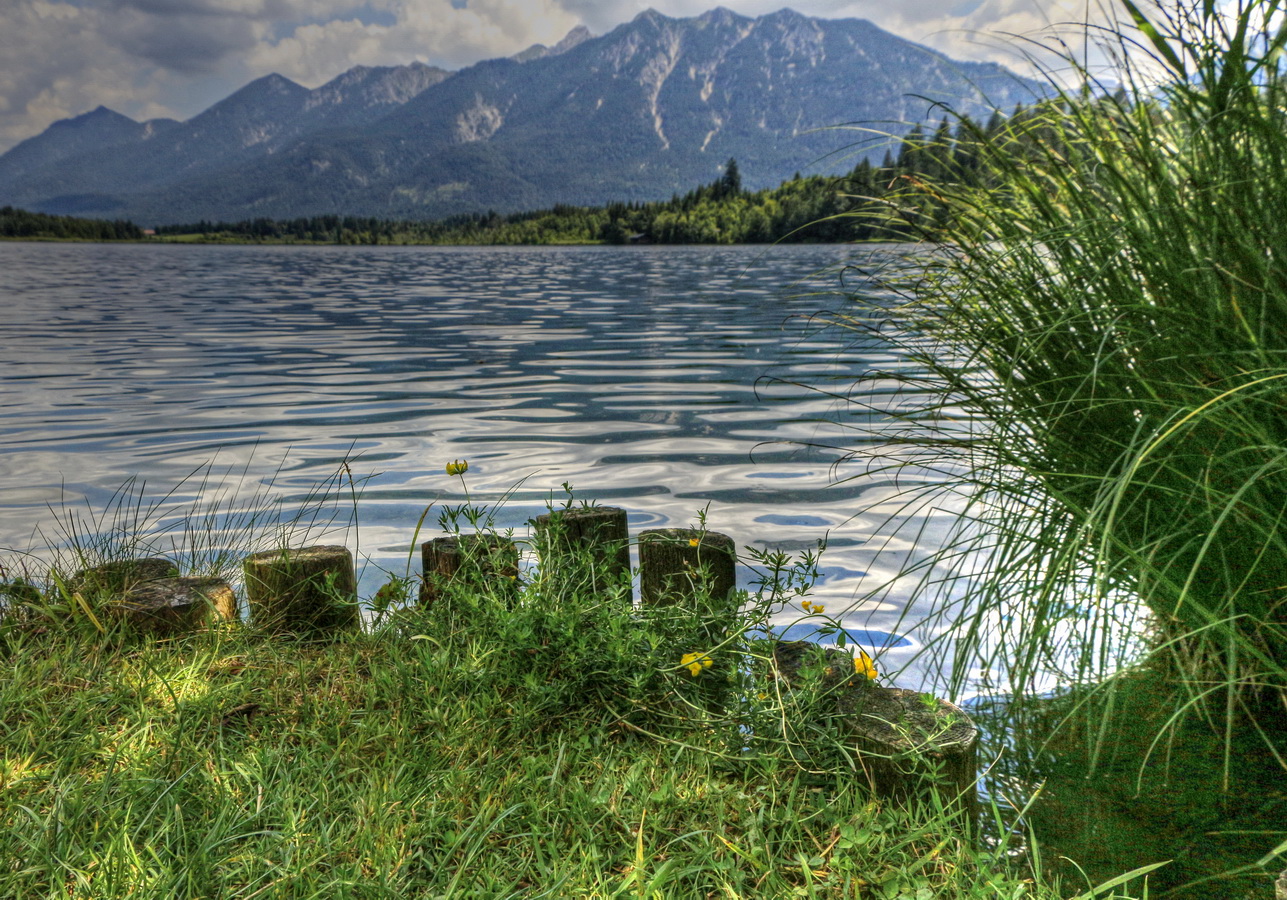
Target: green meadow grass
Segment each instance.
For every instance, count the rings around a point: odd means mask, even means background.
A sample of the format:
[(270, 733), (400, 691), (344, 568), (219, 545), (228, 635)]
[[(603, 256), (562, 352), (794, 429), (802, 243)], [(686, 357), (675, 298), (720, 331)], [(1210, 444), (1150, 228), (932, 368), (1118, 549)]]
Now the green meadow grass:
[(637, 634), (658, 636), (615, 603), (517, 613), (503, 625), (494, 596), (460, 597), (453, 616), (420, 610), (395, 613), (382, 628), (317, 645), (266, 640), (240, 624), (162, 643), (34, 617), (8, 629), (0, 700), (0, 897), (870, 897), (885, 898), (1057, 896), (1032, 884), (1016, 866), (973, 853), (951, 813), (931, 803), (912, 808), (874, 800), (854, 762), (828, 744), (828, 729), (808, 726), (807, 709), (765, 698), (758, 714), (717, 675), (721, 660), (695, 677), (668, 653), (665, 668)]
[[(858, 758), (826, 715), (822, 682), (791, 691), (769, 676), (765, 641), (754, 632), (787, 599), (808, 591), (816, 560), (760, 555), (760, 590), (718, 602), (698, 592), (691, 604), (645, 608), (629, 603), (628, 580), (604, 587), (593, 557), (570, 556), (521, 574), (449, 589), (429, 605), (412, 604), (418, 579), (391, 574), (365, 627), (316, 642), (272, 639), (242, 620), (159, 641), (90, 614), (112, 598), (68, 596), (72, 567), (155, 551), (168, 540), (187, 571), (228, 571), (224, 541), (315, 534), (316, 510), (283, 527), (280, 515), (248, 514), (228, 495), (185, 520), (134, 485), (97, 515), (62, 514), (65, 554), (51, 570), (18, 577), (10, 564), (0, 597), (0, 898), (502, 897), (671, 898), (1054, 898), (1090, 888), (1083, 879), (1047, 885), (1034, 875), (1035, 857), (1010, 838), (975, 841), (933, 791), (915, 802), (876, 799)], [(488, 528), (488, 508), (469, 502), (444, 514), (443, 525)], [(1139, 897), (1138, 879), (1110, 879), (1096, 897)], [(347, 490), (338, 476), (313, 501), (330, 509)]]
[(430, 642), (387, 634), (358, 636), (322, 647), (281, 645), (216, 633), (161, 646), (117, 648), (60, 638), (26, 642), (10, 656), (0, 696), (5, 711), (0, 800), (0, 897), (877, 897), (884, 898), (1057, 896), (969, 853), (948, 817), (875, 803), (853, 771), (804, 771), (785, 754), (730, 755), (726, 740), (695, 725), (644, 732), (596, 707), (553, 714), (543, 702), (496, 689), (484, 659), (446, 660)]

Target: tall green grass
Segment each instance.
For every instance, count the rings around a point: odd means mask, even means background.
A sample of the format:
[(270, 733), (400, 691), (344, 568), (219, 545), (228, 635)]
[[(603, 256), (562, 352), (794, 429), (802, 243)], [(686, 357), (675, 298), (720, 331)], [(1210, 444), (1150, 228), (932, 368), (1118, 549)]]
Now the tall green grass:
[[(932, 250), (885, 274), (895, 296), (864, 301), (840, 324), (892, 341), (910, 368), (876, 374), (903, 385), (895, 401), (876, 410), (865, 439), (886, 442), (884, 450), (861, 449), (871, 466), (906, 471), (923, 465), (947, 474), (961, 520), (953, 538), (922, 570), (921, 590), (941, 592), (946, 635), (937, 647), (953, 665), (958, 684), (983, 670), (1002, 671), (1020, 694), (1053, 668), (1070, 680), (1099, 681), (1129, 661), (1139, 637), (1173, 693), (1173, 724), (1192, 713), (1227, 731), (1242, 721), (1263, 729), (1270, 748), (1281, 748), (1287, 681), (1287, 88), (1281, 68), (1287, 34), (1280, 0), (1252, 0), (1232, 7), (1206, 0), (1141, 7), (1121, 0), (1121, 23), (1099, 35), (1118, 67), (1107, 85), (1068, 59), (1085, 81), (987, 131), (963, 122), (960, 146), (980, 167), (933, 183), (907, 183), (900, 202)], [(1147, 609), (1146, 623), (1131, 622), (1135, 603)]]

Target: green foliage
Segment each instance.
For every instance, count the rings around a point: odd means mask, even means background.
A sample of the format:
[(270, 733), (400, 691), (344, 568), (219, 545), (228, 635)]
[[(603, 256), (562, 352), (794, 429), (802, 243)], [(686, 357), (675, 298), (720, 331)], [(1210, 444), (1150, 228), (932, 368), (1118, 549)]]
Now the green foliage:
[(900, 240), (916, 234), (922, 222), (900, 215), (889, 199), (910, 180), (937, 177), (948, 171), (967, 173), (977, 166), (972, 136), (976, 126), (966, 118), (952, 137), (945, 122), (935, 136), (947, 146), (943, 153), (932, 152), (919, 129), (912, 132), (882, 168), (863, 160), (847, 176), (797, 176), (776, 188), (752, 192), (743, 191), (741, 172), (735, 159), (728, 160), (721, 178), (665, 202), (617, 203), (597, 208), (558, 205), (550, 209), (501, 216), (494, 212), (456, 217), (436, 222), (397, 221), (355, 217), (323, 216), (282, 221), (261, 218), (237, 223), (202, 222), (157, 228), (158, 235), (172, 238), (195, 235), (205, 240), (305, 243), (372, 244), (532, 245), (596, 243), (723, 244)]
[[(926, 176), (907, 180), (897, 200), (910, 230), (940, 239), (937, 254), (909, 264), (892, 282), (900, 297), (869, 302), (844, 324), (881, 335), (900, 347), (911, 368), (883, 374), (908, 388), (893, 407), (879, 410), (887, 455), (875, 464), (970, 473), (953, 484), (965, 511), (955, 540), (935, 560), (956, 576), (926, 575), (925, 590), (943, 590), (944, 616), (961, 678), (981, 664), (1009, 675), (1018, 691), (1053, 664), (1075, 679), (1101, 679), (1130, 659), (1131, 634), (1120, 629), (1138, 600), (1150, 611), (1145, 635), (1175, 692), (1168, 728), (1194, 713), (1226, 731), (1245, 718), (1280, 736), (1287, 663), (1287, 544), (1282, 498), (1287, 492), (1287, 251), (1287, 180), (1280, 2), (1265, 0), (1229, 9), (1203, 3), (1129, 14), (1139, 30), (1118, 32), (1121, 88), (1110, 93), (1086, 88), (983, 127), (959, 119), (954, 140), (909, 138), (905, 151)], [(1157, 52), (1150, 71), (1125, 49), (1133, 41)], [(972, 175), (966, 179), (956, 153), (964, 144)]]

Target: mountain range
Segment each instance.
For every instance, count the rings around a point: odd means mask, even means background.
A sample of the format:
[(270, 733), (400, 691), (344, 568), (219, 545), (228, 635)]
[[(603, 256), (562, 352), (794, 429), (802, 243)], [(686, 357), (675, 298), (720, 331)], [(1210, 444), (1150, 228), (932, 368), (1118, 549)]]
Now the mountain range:
[(426, 219), (490, 210), (508, 212), (563, 204), (598, 205), (613, 201), (661, 199), (718, 177), (726, 160), (736, 158), (747, 188), (775, 185), (799, 172), (840, 172), (884, 148), (869, 130), (897, 134), (943, 115), (943, 106), (978, 117), (1041, 97), (1042, 87), (993, 63), (960, 62), (879, 29), (866, 20), (810, 18), (788, 9), (753, 19), (719, 8), (693, 18), (671, 18), (651, 10), (599, 37), (579, 27), (553, 48), (536, 45), (511, 58), (487, 60), (452, 73), (418, 63), (394, 67), (358, 67), (311, 91), (277, 74), (259, 78), (186, 122), (164, 119), (137, 122), (103, 107), (55, 124), (0, 156), (0, 203), (37, 211), (162, 224), (331, 214)]

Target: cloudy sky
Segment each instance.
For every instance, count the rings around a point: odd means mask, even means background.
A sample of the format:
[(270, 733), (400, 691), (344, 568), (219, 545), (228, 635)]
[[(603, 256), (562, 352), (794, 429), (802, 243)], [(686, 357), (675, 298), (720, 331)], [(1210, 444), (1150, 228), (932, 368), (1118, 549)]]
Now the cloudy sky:
[[(510, 55), (536, 43), (553, 44), (578, 24), (602, 35), (650, 6), (670, 16), (695, 16), (719, 4), (719, 0), (0, 0), (0, 153), (58, 120), (104, 105), (138, 120), (159, 117), (188, 119), (253, 79), (275, 71), (311, 88), (355, 65), (397, 65), (416, 60), (454, 70), (482, 59)], [(1007, 44), (1003, 34), (1036, 36), (1049, 25), (1083, 20), (1094, 0), (724, 0), (723, 6), (753, 17), (788, 5), (804, 14), (829, 18), (862, 17), (896, 33), (964, 59), (996, 59), (1021, 69), (1014, 39)]]

